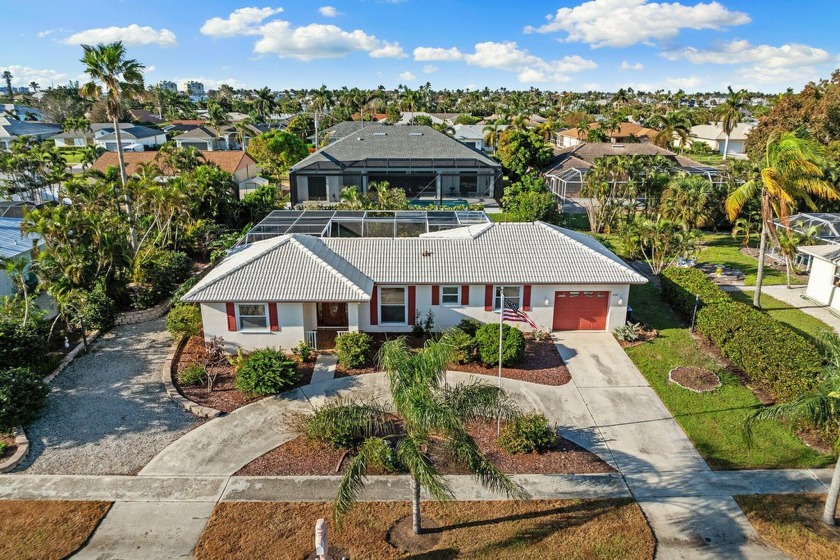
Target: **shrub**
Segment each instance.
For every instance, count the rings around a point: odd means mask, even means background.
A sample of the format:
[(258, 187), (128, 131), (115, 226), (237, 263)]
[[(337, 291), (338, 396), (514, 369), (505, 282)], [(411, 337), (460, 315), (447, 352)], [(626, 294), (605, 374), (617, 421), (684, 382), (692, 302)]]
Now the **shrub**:
[(201, 385), (205, 383), (207, 375), (206, 369), (200, 364), (195, 363), (190, 365), (178, 374), (178, 382), (183, 386)]
[(371, 365), (373, 357), (373, 340), (371, 336), (366, 333), (360, 332), (350, 332), (340, 335), (336, 340), (335, 348), (339, 364), (348, 369), (358, 369)]
[(766, 388), (779, 400), (790, 400), (814, 389), (822, 370), (822, 358), (816, 347), (793, 330), (760, 311), (739, 302), (731, 301), (705, 307), (698, 313), (697, 328), (700, 333), (718, 347), (726, 358), (746, 373), (749, 378)]
[(199, 282), (199, 277), (193, 276), (184, 281), (174, 292), (172, 295), (172, 303), (175, 305), (181, 303), (181, 298), (193, 287)]
[(478, 329), (482, 326), (481, 322), (473, 318), (463, 318), (456, 327), (457, 328), (472, 337), (474, 337)]
[(150, 307), (160, 302), (173, 293), (177, 285), (188, 277), (192, 264), (189, 256), (182, 252), (162, 250), (157, 250), (140, 260), (134, 271), (134, 282), (139, 286), (133, 296), (135, 308), (142, 309)]
[(475, 342), (472, 336), (471, 336), (459, 328), (456, 327), (446, 332), (442, 340), (443, 340), (453, 348), (453, 358), (455, 362), (462, 364), (472, 362), (474, 358), (475, 348)]
[(298, 346), (292, 350), (293, 354), (297, 357), (300, 362), (308, 362), (312, 361), (315, 357), (315, 350), (302, 339), (298, 344)]
[(627, 342), (633, 342), (637, 341), (642, 330), (641, 324), (628, 322), (628, 323), (614, 330), (614, 334), (617, 339)]
[(46, 337), (46, 324), (39, 320), (31, 320), (25, 328), (21, 321), (11, 319), (0, 321), (0, 367), (11, 368), (35, 365), (39, 362), (45, 353), (47, 344)]
[(36, 419), (45, 405), (50, 389), (38, 374), (27, 368), (12, 368), (0, 370), (0, 431), (8, 431), (19, 425), (26, 425)]
[(4, 442), (0, 442), (0, 456), (1, 456), (5, 453), (7, 448), (7, 444)]
[(202, 326), (202, 317), (200, 309), (196, 305), (182, 304), (174, 307), (167, 316), (166, 323), (167, 330), (174, 336), (186, 335), (189, 336), (196, 336), (201, 332)]
[(701, 306), (707, 306), (720, 302), (730, 300), (729, 296), (724, 292), (701, 271), (695, 268), (676, 268), (672, 267), (664, 270), (661, 274), (661, 285), (663, 297), (668, 301), (675, 310), (686, 318), (690, 319), (694, 311), (696, 298), (699, 294)]
[(556, 441), (556, 435), (553, 429), (549, 426), (547, 418), (541, 414), (530, 414), (512, 418), (506, 425), (499, 438), (499, 445), (510, 454), (527, 453), (542, 453), (551, 449)]
[(334, 448), (351, 448), (361, 444), (366, 438), (382, 434), (384, 425), (387, 421), (387, 411), (378, 404), (352, 401), (345, 401), (340, 399), (323, 406), (305, 420), (302, 431), (308, 438), (322, 442)]
[[(499, 325), (495, 323), (490, 323), (481, 326), (477, 331), (475, 337), (476, 346), (480, 360), (486, 366), (498, 365), (499, 357)], [(502, 362), (504, 366), (512, 366), (519, 362), (524, 355), (526, 343), (524, 336), (520, 331), (507, 325), (503, 325), (503, 331)]]
[(98, 282), (93, 290), (88, 293), (81, 311), (81, 318), (84, 322), (85, 328), (89, 330), (93, 329), (106, 330), (113, 328), (117, 313), (117, 307), (115, 301), (108, 296), (104, 282)]
[(237, 368), (235, 382), (237, 389), (245, 393), (260, 395), (266, 395), (275, 394), (291, 388), (297, 382), (299, 377), (296, 363), (279, 350), (265, 348), (248, 354), (242, 359)]

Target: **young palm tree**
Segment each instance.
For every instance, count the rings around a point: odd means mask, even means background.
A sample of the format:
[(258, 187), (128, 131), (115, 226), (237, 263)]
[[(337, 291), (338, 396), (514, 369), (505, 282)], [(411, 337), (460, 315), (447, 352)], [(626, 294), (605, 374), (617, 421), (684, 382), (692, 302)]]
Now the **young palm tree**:
[(779, 246), (779, 250), (785, 258), (786, 273), (787, 285), (788, 289), (792, 289), (791, 280), (791, 270), (793, 266), (793, 261), (796, 257), (799, 246), (811, 245), (815, 244), (818, 240), (819, 229), (816, 225), (807, 230), (803, 235), (789, 228), (784, 228), (779, 233), (776, 240)]
[(840, 195), (831, 184), (824, 180), (821, 166), (824, 160), (822, 147), (803, 133), (773, 132), (768, 139), (765, 148), (764, 160), (760, 172), (741, 185), (728, 196), (725, 206), (729, 219), (734, 222), (748, 201), (758, 198), (761, 205), (761, 226), (756, 284), (753, 306), (759, 309), (768, 236), (775, 235), (774, 216), (786, 223), (797, 202), (801, 201), (814, 210), (813, 196), (834, 200), (840, 199)]
[(484, 126), (482, 130), (484, 133), (484, 142), (495, 150), (497, 146), (500, 134), (502, 129), (501, 128), (505, 123), (501, 120), (497, 120), (492, 123)]
[(680, 223), (686, 231), (705, 226), (711, 217), (711, 209), (708, 205), (712, 195), (712, 185), (705, 177), (694, 175), (679, 175), (672, 180), (662, 195), (660, 203), (660, 210), (663, 218)]
[(2, 264), (6, 274), (14, 286), (20, 293), (24, 300), (24, 310), (23, 327), (27, 326), (30, 308), (30, 301), (29, 278), (31, 274), (30, 267), (30, 261), (22, 257), (14, 257), (16, 258), (0, 259), (0, 264)]
[(253, 134), (250, 127), (254, 121), (249, 117), (248, 117), (238, 122), (234, 125), (236, 130), (236, 139), (239, 143), (243, 152), (246, 151), (246, 137)]
[(670, 111), (666, 115), (659, 114), (652, 117), (649, 122), (651, 126), (659, 129), (659, 133), (655, 136), (654, 143), (663, 148), (672, 148), (675, 136), (677, 137), (679, 146), (683, 148), (686, 144), (690, 136), (691, 122), (687, 114), (684, 110)]
[(728, 92), (726, 100), (715, 109), (714, 116), (720, 120), (725, 136), (725, 142), (723, 160), (727, 159), (731, 133), (737, 125), (742, 117), (742, 113), (747, 107), (749, 103), (749, 97), (748, 93), (744, 88), (738, 91), (734, 91), (731, 86), (728, 86)]
[(90, 45), (82, 45), (84, 53), (81, 61), (90, 80), (80, 88), (81, 95), (88, 98), (101, 99), (104, 95), (106, 102), (107, 115), (114, 125), (121, 182), (124, 194), (132, 248), (136, 251), (138, 247), (138, 242), (132, 202), (126, 188), (127, 179), (119, 125), (119, 117), (122, 111), (123, 100), (137, 98), (144, 92), (143, 75), (144, 65), (133, 59), (127, 59), (125, 48), (121, 41), (108, 44)]
[(514, 499), (528, 498), (527, 492), (499, 471), (482, 453), (466, 429), (467, 421), (479, 418), (513, 417), (517, 412), (500, 389), (488, 384), (477, 383), (445, 385), (445, 370), (452, 357), (452, 348), (446, 341), (430, 342), (419, 352), (412, 352), (403, 337), (386, 343), (380, 351), (379, 362), (388, 375), (394, 412), (400, 417), (400, 423), (380, 423), (377, 430), (367, 430), (370, 435), (364, 439), (358, 454), (349, 465), (340, 483), (334, 509), (334, 518), (339, 525), (354, 504), (364, 485), (369, 466), (395, 460), (407, 470), (411, 478), (413, 529), (418, 535), (422, 530), (420, 507), (420, 490), (424, 487), (435, 500), (451, 500), (454, 494), (449, 484), (430, 459), (428, 450), (434, 439), (460, 465), (469, 469), (483, 486)]
[[(751, 438), (752, 428), (756, 422), (774, 419), (805, 420), (816, 425), (840, 425), (840, 338), (832, 334), (824, 337), (822, 345), (826, 355), (827, 365), (819, 387), (812, 393), (801, 396), (791, 402), (778, 404), (756, 410), (745, 419), (744, 426), (747, 437)], [(822, 519), (823, 523), (830, 526), (836, 526), (835, 514), (840, 494), (840, 460), (837, 460), (828, 493)], [(840, 445), (839, 438), (834, 447)]]

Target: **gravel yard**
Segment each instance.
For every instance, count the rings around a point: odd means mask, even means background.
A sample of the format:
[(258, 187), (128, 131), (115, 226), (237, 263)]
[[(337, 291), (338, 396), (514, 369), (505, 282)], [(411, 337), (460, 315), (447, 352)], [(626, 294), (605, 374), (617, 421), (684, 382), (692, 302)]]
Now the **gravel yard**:
[(94, 343), (89, 354), (79, 357), (53, 381), (51, 394), (42, 417), (26, 430), (31, 444), (29, 456), (17, 470), (32, 474), (134, 474), (167, 445), (201, 422), (171, 401), (163, 390), (160, 371), (171, 344), (171, 338), (164, 326), (164, 318), (141, 324), (117, 327)]

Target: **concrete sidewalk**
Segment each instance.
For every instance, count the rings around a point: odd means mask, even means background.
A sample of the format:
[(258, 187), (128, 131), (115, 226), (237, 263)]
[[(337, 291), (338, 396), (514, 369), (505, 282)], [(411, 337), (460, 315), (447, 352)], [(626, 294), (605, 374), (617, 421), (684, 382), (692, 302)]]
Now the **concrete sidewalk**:
[[(824, 305), (810, 299), (801, 297), (805, 294), (806, 286), (798, 285), (789, 288), (785, 285), (767, 285), (762, 287), (762, 293), (770, 296), (800, 310), (805, 313), (823, 322), (837, 334), (840, 334), (840, 318), (831, 311), (829, 306)], [(752, 295), (755, 290), (755, 286), (720, 286), (725, 291), (741, 291)]]

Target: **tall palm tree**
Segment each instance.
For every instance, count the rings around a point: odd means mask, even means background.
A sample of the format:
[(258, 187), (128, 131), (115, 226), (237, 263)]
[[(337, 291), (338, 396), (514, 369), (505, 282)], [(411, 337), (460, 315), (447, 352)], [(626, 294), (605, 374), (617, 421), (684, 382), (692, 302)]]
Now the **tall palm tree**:
[(775, 235), (774, 217), (779, 218), (783, 224), (787, 223), (792, 210), (800, 201), (810, 208), (816, 209), (812, 196), (833, 200), (840, 199), (837, 190), (823, 178), (822, 166), (824, 159), (822, 147), (803, 132), (772, 132), (766, 143), (762, 167), (759, 172), (732, 192), (726, 200), (725, 208), (730, 221), (734, 221), (749, 201), (759, 199), (761, 207), (761, 225), (756, 284), (753, 306), (759, 309), (768, 236)]
[(363, 488), (369, 466), (384, 463), (393, 458), (407, 470), (411, 479), (413, 528), (418, 535), (421, 531), (420, 498), (421, 486), (436, 500), (451, 500), (454, 494), (449, 484), (430, 459), (428, 450), (433, 441), (440, 443), (457, 463), (472, 472), (485, 487), (515, 499), (527, 499), (528, 493), (502, 473), (481, 452), (466, 428), (467, 421), (479, 418), (513, 417), (518, 412), (500, 389), (491, 385), (478, 383), (451, 385), (445, 384), (445, 370), (452, 357), (452, 346), (445, 340), (427, 342), (423, 349), (415, 353), (408, 346), (404, 337), (384, 343), (380, 353), (380, 364), (387, 373), (394, 412), (400, 417), (401, 423), (380, 422), (377, 430), (368, 430), (358, 454), (349, 465), (340, 483), (335, 503), (334, 516), (338, 525), (353, 506)]
[(676, 135), (680, 147), (684, 148), (690, 136), (691, 122), (687, 113), (683, 110), (679, 110), (669, 112), (663, 115), (659, 114), (655, 115), (650, 119), (649, 124), (660, 130), (653, 141), (656, 145), (666, 149), (672, 147)]
[(29, 85), (29, 86), (33, 93), (37, 93), (40, 87), (38, 83), (34, 81), (31, 81)]
[(126, 59), (126, 50), (121, 41), (108, 44), (90, 45), (82, 45), (84, 53), (81, 61), (90, 80), (80, 88), (80, 94), (85, 97), (97, 99), (105, 97), (107, 114), (114, 126), (121, 183), (124, 193), (132, 250), (137, 251), (138, 241), (131, 200), (127, 190), (127, 178), (118, 119), (122, 111), (122, 102), (126, 100), (139, 97), (144, 92), (143, 75), (144, 65), (133, 59)]
[(258, 114), (260, 118), (266, 121), (270, 118), (274, 110), (276, 104), (275, 97), (269, 87), (263, 87), (255, 91), (255, 98), (253, 102), (254, 111)]
[(12, 83), (13, 75), (9, 70), (5, 70), (2, 74), (2, 79), (5, 81), (8, 94), (10, 101), (13, 100), (13, 94)]
[[(229, 115), (220, 104), (214, 103), (208, 106), (207, 122), (215, 131), (217, 139), (221, 139), (221, 131), (222, 127), (229, 125), (230, 121)], [(227, 140), (225, 144), (229, 147)]]
[(482, 130), (484, 133), (484, 142), (495, 150), (502, 130), (501, 128), (505, 123), (501, 120), (497, 120), (492, 123), (484, 126)]
[(250, 128), (254, 121), (249, 117), (248, 117), (241, 120), (234, 125), (236, 130), (236, 139), (239, 143), (243, 152), (246, 151), (246, 138), (251, 134), (253, 134)]
[(728, 86), (728, 92), (726, 100), (717, 107), (714, 112), (714, 117), (720, 120), (725, 136), (725, 142), (723, 160), (727, 159), (731, 133), (739, 122), (743, 112), (747, 107), (749, 103), (749, 97), (748, 93), (744, 88), (738, 91), (734, 91), (731, 86)]
[[(827, 364), (819, 387), (813, 392), (799, 397), (791, 402), (778, 404), (756, 410), (745, 419), (744, 426), (747, 437), (750, 438), (753, 426), (756, 422), (775, 419), (804, 420), (816, 425), (837, 425), (840, 421), (840, 339), (834, 334), (824, 336), (822, 342)], [(840, 459), (835, 466), (822, 517), (823, 523), (832, 527), (838, 524), (835, 515), (840, 495)], [(839, 438), (834, 447), (840, 445)]]
[(662, 195), (660, 203), (660, 212), (664, 218), (681, 224), (686, 231), (696, 228), (700, 228), (707, 224), (711, 217), (711, 209), (709, 205), (712, 194), (712, 186), (709, 180), (702, 176), (682, 174), (676, 177), (671, 181)]

